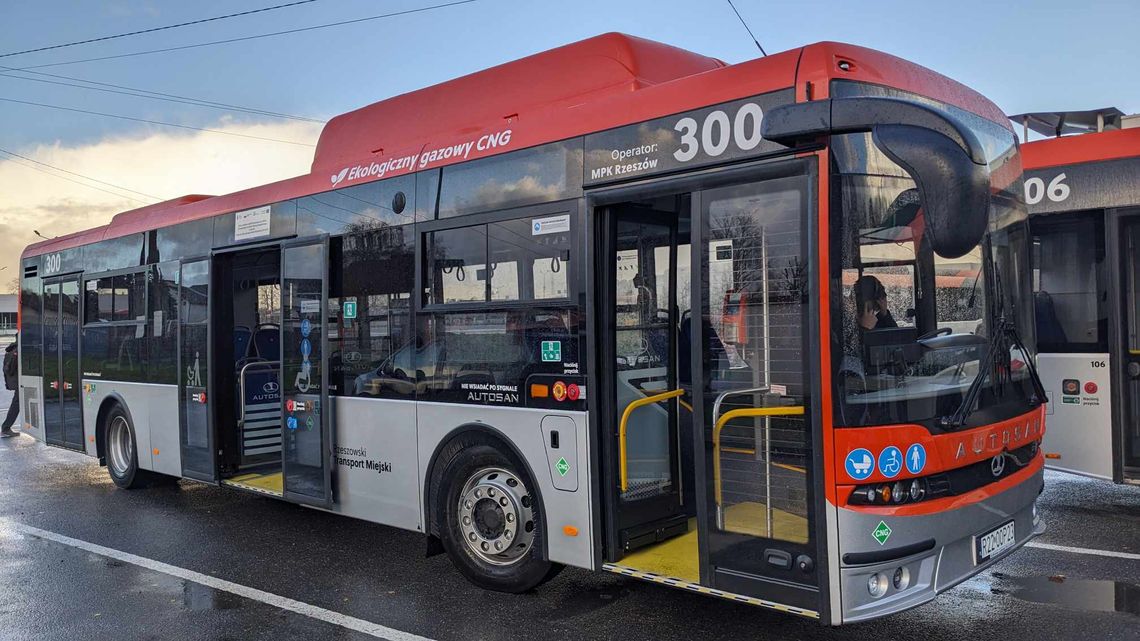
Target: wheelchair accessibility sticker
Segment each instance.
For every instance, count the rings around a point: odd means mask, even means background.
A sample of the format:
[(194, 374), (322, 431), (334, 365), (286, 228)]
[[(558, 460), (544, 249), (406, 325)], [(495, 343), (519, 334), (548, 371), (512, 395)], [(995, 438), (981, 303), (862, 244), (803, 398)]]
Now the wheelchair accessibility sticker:
[(892, 478), (898, 475), (902, 468), (902, 451), (897, 447), (892, 445), (885, 448), (880, 454), (878, 458), (878, 467), (880, 472), (887, 478)]

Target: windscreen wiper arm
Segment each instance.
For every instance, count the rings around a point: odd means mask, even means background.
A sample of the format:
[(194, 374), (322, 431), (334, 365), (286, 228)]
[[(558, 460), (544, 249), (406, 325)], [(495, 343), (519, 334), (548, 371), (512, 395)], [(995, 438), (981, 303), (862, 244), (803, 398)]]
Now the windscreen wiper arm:
[(962, 402), (952, 415), (941, 420), (943, 426), (955, 429), (963, 425), (972, 412), (972, 408), (985, 381), (994, 369), (994, 361), (1002, 351), (999, 347), (1001, 339), (1007, 336), (1011, 339), (1013, 346), (1019, 350), (1025, 359), (1025, 365), (1028, 369), (1036, 397), (1030, 399), (1031, 406), (1039, 404), (1046, 398), (1044, 386), (1015, 325), (1003, 318), (998, 320), (994, 333), (990, 340), (984, 360), (985, 371), (980, 371), (971, 384)]
[(998, 321), (988, 344), (984, 357), (979, 362), (980, 370), (971, 383), (962, 401), (954, 413), (941, 419), (942, 426), (954, 429), (960, 427), (967, 419), (985, 381), (990, 375), (994, 367), (993, 361), (1000, 351), (998, 347), (1001, 340), (1006, 334), (1006, 322), (1003, 318)]

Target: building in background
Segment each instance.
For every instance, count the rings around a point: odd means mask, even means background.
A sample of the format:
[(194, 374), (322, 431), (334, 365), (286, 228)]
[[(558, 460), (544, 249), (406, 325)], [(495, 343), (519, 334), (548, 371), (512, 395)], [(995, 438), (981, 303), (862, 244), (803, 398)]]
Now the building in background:
[(17, 329), (17, 316), (18, 296), (15, 294), (0, 294), (0, 342), (4, 341), (6, 337), (15, 336)]

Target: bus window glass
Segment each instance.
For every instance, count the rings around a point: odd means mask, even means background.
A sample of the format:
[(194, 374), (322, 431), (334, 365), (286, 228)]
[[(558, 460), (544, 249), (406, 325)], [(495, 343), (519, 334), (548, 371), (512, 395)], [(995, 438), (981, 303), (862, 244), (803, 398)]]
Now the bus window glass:
[(1036, 316), (1038, 344), (1041, 352), (1108, 352), (1107, 337), (1108, 316), (1106, 307), (1107, 295), (1104, 273), (1103, 217), (1099, 211), (1092, 215), (1059, 215), (1036, 219), (1031, 224), (1033, 232), (1032, 259), (1033, 299)]
[(91, 273), (103, 272), (140, 266), (143, 260), (144, 234), (139, 233), (106, 240), (79, 248), (63, 252), (63, 261), (65, 265), (71, 264), (76, 268)]
[(463, 302), (484, 302), (487, 298), (487, 276), (486, 263), (487, 243), (485, 225), (434, 232), (429, 235), (428, 252), (428, 262), (430, 289), (433, 303), (441, 304)]
[(158, 229), (155, 233), (155, 255), (150, 257), (151, 262), (160, 262), (190, 258), (209, 254), (212, 245), (213, 223), (212, 218), (205, 218)]
[[(915, 422), (937, 427), (959, 413), (962, 401), (977, 376), (987, 370), (975, 408), (986, 410), (977, 416), (1010, 416), (1023, 412), (1035, 389), (1025, 362), (1033, 352), (1034, 336), (1028, 286), (1028, 227), (1024, 210), (1019, 206), (1020, 184), (994, 183), (989, 209), (990, 227), (982, 242), (960, 257), (941, 256), (932, 249), (915, 181), (876, 148), (869, 133), (833, 136), (832, 257), (833, 379), (837, 387), (836, 420), (838, 425), (866, 425)], [(955, 115), (970, 125), (989, 154), (993, 181), (1003, 180), (1005, 163), (1018, 162), (1013, 133), (971, 115), (955, 111)], [(992, 327), (999, 322), (1016, 329), (1025, 351), (1003, 332), (998, 349), (990, 349)], [(992, 372), (1009, 372), (1008, 376), (992, 376)]]
[(413, 222), (415, 217), (413, 200), (416, 178), (410, 175), (357, 185), (297, 199), (300, 236), (323, 231), (334, 234), (346, 234), (361, 233), (384, 226), (396, 226)]
[[(431, 399), (497, 405), (522, 406), (526, 379), (534, 374), (563, 374), (565, 363), (578, 364), (577, 313), (571, 309), (528, 308), (498, 311), (439, 314), (430, 319), (426, 344), (416, 352), (416, 380), (421, 392)], [(560, 360), (553, 362), (543, 361), (542, 346), (542, 342), (559, 341)]]
[[(744, 392), (726, 398), (720, 414), (737, 408), (808, 405), (805, 365), (805, 304), (809, 290), (801, 231), (807, 212), (806, 178), (790, 177), (708, 191), (702, 197), (706, 226), (707, 293), (704, 301), (705, 391), (707, 399), (732, 389)], [(750, 483), (724, 482), (719, 506), (726, 514), (721, 530), (804, 544), (809, 540), (811, 511), (809, 496), (810, 475), (802, 471), (810, 466), (811, 437), (808, 422), (798, 415), (768, 419), (742, 418), (727, 421), (720, 434), (720, 474), (726, 479), (756, 479)], [(777, 515), (774, 519), (739, 517), (758, 505), (771, 506)], [(687, 268), (677, 272), (687, 280)], [(776, 465), (765, 466), (765, 456)], [(712, 440), (711, 426), (705, 439)]]
[(343, 395), (396, 398), (414, 396), (416, 372), (412, 365), (414, 345), (411, 309), (411, 296), (414, 286), (414, 235), (411, 226), (386, 228), (342, 237), (340, 253), (343, 267), (339, 300), (337, 341), (330, 340), (334, 384)]
[[(562, 298), (568, 297), (568, 276), (571, 248), (572, 230), (569, 213), (560, 216), (516, 219), (488, 225), (491, 272), (491, 300), (536, 300)], [(544, 228), (545, 221), (556, 220), (561, 224), (564, 218), (564, 225), (554, 228), (561, 231), (547, 232)]]
[(147, 348), (149, 372), (148, 382), (177, 385), (178, 283), (180, 267), (178, 261), (154, 265), (150, 286), (148, 322), (146, 332), (149, 339)]
[(439, 218), (447, 218), (473, 212), (512, 207), (577, 197), (582, 191), (582, 140), (576, 139), (571, 141), (558, 142), (443, 168), (439, 200)]
[(22, 373), (28, 376), (40, 376), (42, 369), (42, 313), (41, 280), (37, 277), (25, 277), (23, 281), (19, 302), (21, 307), (20, 358)]

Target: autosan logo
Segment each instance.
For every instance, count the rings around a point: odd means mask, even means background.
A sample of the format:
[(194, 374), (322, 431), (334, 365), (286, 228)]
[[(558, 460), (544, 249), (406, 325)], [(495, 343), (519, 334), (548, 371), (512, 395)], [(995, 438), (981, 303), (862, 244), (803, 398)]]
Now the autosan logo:
[(263, 391), (268, 394), (273, 394), (279, 391), (279, 384), (274, 381), (267, 381), (263, 386)]

